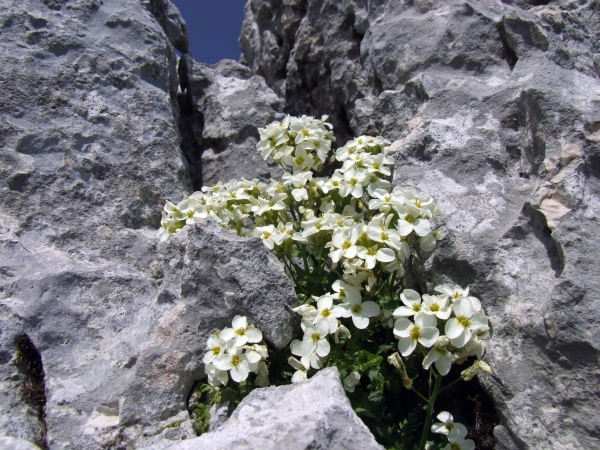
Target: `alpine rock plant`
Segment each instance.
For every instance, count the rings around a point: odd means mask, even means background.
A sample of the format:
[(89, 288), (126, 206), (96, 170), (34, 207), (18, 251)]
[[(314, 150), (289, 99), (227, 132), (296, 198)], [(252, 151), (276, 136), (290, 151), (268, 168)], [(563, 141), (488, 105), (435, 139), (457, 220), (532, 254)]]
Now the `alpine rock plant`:
[[(198, 219), (213, 220), (240, 236), (257, 237), (283, 262), (288, 276), (294, 281), (300, 304), (295, 310), (301, 317), (302, 337), (291, 342), (287, 360), (290, 369), (271, 363), (281, 373), (271, 373), (280, 382), (301, 382), (323, 367), (337, 365), (343, 377), (343, 383), (354, 407), (382, 443), (391, 448), (406, 448), (412, 442), (422, 450), (437, 432), (447, 436), (449, 449), (471, 449), (474, 441), (466, 439), (465, 425), (455, 423), (448, 412), (441, 412), (436, 416), (444, 422), (431, 425), (435, 402), (439, 394), (458, 381), (471, 379), (480, 371), (490, 373), (491, 369), (482, 361), (489, 324), (479, 300), (461, 286), (439, 285), (429, 294), (402, 287), (405, 267), (415, 252), (430, 253), (445, 235), (432, 224), (441, 211), (429, 195), (412, 187), (392, 186), (394, 159), (387, 154), (390, 142), (381, 137), (361, 136), (332, 151), (334, 136), (326, 115), (321, 118), (288, 116), (259, 129), (260, 138), (257, 149), (265, 159), (272, 159), (286, 171), (280, 181), (234, 180), (203, 188), (176, 204), (166, 202), (158, 237), (164, 241)], [(205, 361), (209, 385), (214, 388), (226, 386), (229, 380), (245, 383), (250, 373), (255, 373), (257, 386), (267, 386), (270, 365), (260, 331), (248, 324), (246, 317), (236, 316), (231, 326), (209, 337)], [(450, 374), (453, 365), (460, 364), (474, 356), (477, 361), (456, 380), (443, 386), (443, 378)], [(420, 439), (414, 434), (417, 422), (424, 426)]]

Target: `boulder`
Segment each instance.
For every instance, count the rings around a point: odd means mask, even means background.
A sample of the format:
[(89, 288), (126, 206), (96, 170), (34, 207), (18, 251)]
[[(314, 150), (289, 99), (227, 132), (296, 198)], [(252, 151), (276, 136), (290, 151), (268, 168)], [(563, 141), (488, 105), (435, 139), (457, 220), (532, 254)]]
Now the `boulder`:
[[(276, 349), (288, 344), (292, 334), (291, 307), (297, 301), (290, 281), (259, 240), (243, 240), (218, 227), (204, 224), (189, 227), (171, 241), (158, 245), (156, 234), (165, 200), (178, 201), (192, 190), (189, 168), (180, 148), (182, 132), (177, 94), (180, 89), (175, 48), (186, 52), (187, 30), (176, 8), (167, 1), (25, 0), (0, 0), (0, 86), (4, 97), (0, 107), (0, 391), (0, 435), (29, 441), (42, 448), (63, 449), (131, 448), (158, 435), (173, 435), (168, 428), (187, 414), (187, 399), (195, 383), (204, 376), (202, 360), (208, 335), (229, 323), (236, 314), (246, 314)], [(178, 435), (191, 437), (191, 427)]]
[(272, 162), (265, 161), (256, 149), (259, 138), (258, 128), (263, 127), (276, 119), (283, 119), (282, 106), (278, 97), (266, 84), (262, 77), (251, 74), (248, 68), (232, 60), (224, 60), (212, 65), (195, 62), (189, 55), (181, 59), (180, 69), (183, 91), (180, 95), (181, 108), (188, 119), (187, 126), (192, 132), (184, 144), (190, 165), (195, 190), (199, 190), (203, 185), (210, 186), (214, 184), (244, 177), (248, 179), (257, 178), (267, 182), (272, 178), (280, 178), (283, 172), (280, 166)]
[(351, 450), (383, 449), (376, 441), (364, 424), (353, 411), (343, 388), (337, 368), (322, 369), (309, 380), (291, 385), (258, 389), (254, 390), (241, 402), (228, 420), (214, 431), (206, 433), (195, 439), (189, 439), (176, 443), (163, 442), (147, 448), (146, 450), (189, 450), (203, 448), (219, 450), (251, 450), (255, 449), (274, 450), (284, 448), (292, 450), (326, 450), (330, 449)]
[[(597, 302), (600, 291), (596, 253), (600, 250), (598, 231), (600, 187), (600, 105), (596, 100), (600, 95), (600, 16), (594, 2), (502, 0), (476, 1), (390, 1), (326, 0), (321, 2), (254, 0), (248, 2), (240, 41), (246, 63), (280, 94), (289, 112), (331, 116), (337, 131), (353, 134), (381, 134), (393, 141), (392, 151), (397, 159), (394, 184), (417, 186), (431, 194), (444, 212), (439, 223), (449, 233), (433, 255), (419, 255), (409, 276), (424, 293), (443, 281), (469, 285), (491, 318), (492, 337), (485, 359), (496, 372), (487, 387), (502, 421), (495, 434), (499, 448), (592, 448), (598, 446), (599, 415), (598, 365), (600, 313)], [(269, 17), (291, 17), (297, 30), (290, 36), (269, 23)], [(284, 42), (279, 53), (272, 51), (273, 42)], [(278, 79), (273, 69), (285, 67)]]

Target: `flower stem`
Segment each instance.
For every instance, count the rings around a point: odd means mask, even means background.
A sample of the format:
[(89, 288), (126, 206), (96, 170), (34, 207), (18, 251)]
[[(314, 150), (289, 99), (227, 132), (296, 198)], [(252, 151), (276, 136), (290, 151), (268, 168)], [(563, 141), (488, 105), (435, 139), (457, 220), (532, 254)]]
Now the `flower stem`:
[(432, 415), (433, 411), (433, 407), (437, 397), (440, 391), (442, 376), (435, 372), (433, 368), (430, 370), (434, 373), (435, 379), (435, 385), (432, 393), (429, 399), (428, 404), (426, 418), (419, 450), (424, 450), (426, 444), (430, 429)]

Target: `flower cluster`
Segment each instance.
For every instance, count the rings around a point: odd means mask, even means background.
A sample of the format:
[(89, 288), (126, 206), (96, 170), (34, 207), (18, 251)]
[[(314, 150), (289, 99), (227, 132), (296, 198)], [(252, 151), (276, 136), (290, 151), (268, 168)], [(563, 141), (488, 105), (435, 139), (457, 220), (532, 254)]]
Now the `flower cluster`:
[(286, 116), (282, 122), (275, 121), (264, 128), (259, 128), (260, 140), (256, 147), (265, 160), (270, 157), (278, 164), (290, 168), (293, 173), (303, 172), (309, 170), (319, 170), (326, 161), (332, 143), (335, 139), (331, 130), (333, 126), (326, 122), (328, 116), (322, 116), (321, 121), (305, 115), (300, 118), (290, 116)]
[(441, 375), (447, 375), (453, 362), (461, 362), (471, 355), (481, 359), (483, 352), (483, 339), (489, 331), (488, 318), (483, 314), (480, 301), (475, 297), (469, 295), (469, 289), (463, 289), (459, 286), (440, 285), (434, 289), (440, 295), (420, 295), (414, 290), (406, 289), (401, 293), (400, 298), (404, 306), (398, 307), (392, 314), (400, 318), (394, 322), (394, 334), (399, 339), (398, 348), (403, 357), (410, 356), (419, 345), (429, 350), (422, 363), (424, 369), (428, 369), (433, 363)]
[(268, 386), (268, 369), (266, 364), (267, 354), (267, 348), (260, 344), (262, 340), (262, 332), (248, 323), (246, 316), (237, 316), (233, 319), (231, 328), (226, 328), (210, 336), (207, 342), (208, 351), (203, 359), (210, 386), (226, 385), (229, 379), (229, 373), (234, 381), (239, 383), (247, 379), (250, 372), (257, 373), (256, 384), (261, 387)]
[(454, 421), (453, 417), (448, 411), (444, 411), (437, 415), (437, 417), (441, 422), (435, 423), (431, 426), (431, 432), (442, 434), (446, 436), (448, 440), (448, 444), (444, 448), (444, 450), (475, 450), (475, 444), (473, 440), (470, 439), (464, 440), (468, 433), (467, 428), (462, 424)]
[[(383, 399), (397, 388), (394, 383), (400, 383), (408, 390), (414, 390), (412, 374), (417, 370), (430, 370), (430, 380), (436, 380), (426, 404), (428, 412), (420, 448), (424, 448), (436, 397), (442, 391), (441, 382), (453, 364), (460, 364), (473, 355), (479, 359), (461, 374), (461, 380), (470, 380), (480, 372), (491, 374), (491, 368), (481, 360), (489, 325), (480, 301), (460, 286), (439, 285), (431, 296), (406, 288), (399, 294), (405, 264), (418, 252), (432, 252), (444, 234), (435, 224), (440, 212), (430, 195), (413, 188), (392, 185), (394, 162), (389, 153), (390, 142), (381, 137), (359, 136), (331, 153), (334, 134), (326, 116), (320, 118), (287, 116), (280, 122), (274, 122), (259, 131), (260, 139), (257, 149), (265, 159), (271, 158), (285, 170), (281, 180), (231, 180), (193, 193), (177, 204), (166, 202), (158, 235), (163, 241), (199, 220), (211, 220), (241, 236), (257, 238), (284, 263), (286, 273), (294, 282), (301, 305), (294, 309), (302, 318), (303, 337), (291, 342), (288, 362), (295, 370), (291, 382), (305, 381), (312, 370), (319, 370), (326, 364), (343, 366), (343, 385), (347, 392), (364, 391), (361, 381), (362, 375), (372, 380), (369, 389), (379, 389), (374, 397)], [(248, 324), (245, 317), (235, 316), (232, 326), (210, 337), (204, 360), (210, 386), (226, 385), (230, 376), (236, 382), (243, 382), (252, 371), (257, 374), (256, 385), (268, 386), (267, 349), (261, 345), (262, 333)], [(472, 441), (466, 439), (466, 427), (454, 423), (448, 412), (438, 415), (443, 424), (434, 424), (431, 431), (445, 433), (450, 441), (446, 449), (471, 449)], [(397, 352), (388, 357), (388, 361), (402, 376), (382, 382), (377, 377), (387, 377), (390, 372), (380, 370), (383, 352), (389, 351), (393, 337), (398, 339), (398, 351), (407, 359), (405, 363)], [(378, 346), (378, 350), (354, 349), (367, 340)], [(388, 328), (385, 333), (373, 328), (365, 332), (371, 326)]]

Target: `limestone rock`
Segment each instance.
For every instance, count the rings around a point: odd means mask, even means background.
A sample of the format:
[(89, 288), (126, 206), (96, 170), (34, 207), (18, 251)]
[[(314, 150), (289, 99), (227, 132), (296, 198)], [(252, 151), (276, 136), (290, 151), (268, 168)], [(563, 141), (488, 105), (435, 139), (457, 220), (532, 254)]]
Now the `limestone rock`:
[(192, 57), (188, 56), (181, 60), (180, 70), (184, 92), (180, 97), (182, 108), (190, 118), (188, 123), (192, 130), (196, 145), (192, 145), (187, 152), (194, 183), (194, 188), (198, 190), (204, 185), (210, 185), (244, 177), (248, 179), (257, 178), (267, 182), (271, 178), (280, 178), (282, 171), (280, 167), (273, 163), (267, 163), (256, 149), (259, 138), (258, 128), (283, 117), (280, 100), (260, 76), (253, 76), (247, 68), (231, 60), (224, 60), (211, 66), (193, 61)]
[(180, 114), (177, 96), (180, 82), (174, 46), (185, 52), (186, 28), (176, 8), (167, 1), (25, 0), (0, 0), (0, 84), (3, 100), (0, 104), (0, 392), (0, 435), (32, 441), (42, 448), (67, 449), (130, 448), (158, 433), (174, 434), (165, 429), (185, 413), (188, 393), (203, 374), (202, 357), (208, 335), (240, 313), (247, 314), (274, 346), (281, 347), (291, 339), (290, 307), (296, 300), (291, 283), (260, 241), (239, 239), (218, 227), (190, 227), (171, 242), (159, 246), (156, 237), (162, 207), (167, 199), (177, 201), (192, 190), (187, 164), (180, 149)]
[(382, 449), (365, 426), (352, 409), (343, 389), (337, 367), (320, 371), (308, 381), (286, 386), (256, 389), (243, 400), (226, 423), (222, 425), (215, 431), (204, 434), (197, 438), (175, 443), (164, 442), (148, 448), (147, 450), (188, 450), (201, 448), (243, 450), (257, 449), (272, 450), (284, 448), (294, 450), (355, 449), (359, 450)]
[[(496, 372), (488, 387), (503, 424), (495, 435), (501, 448), (591, 448), (598, 446), (598, 365), (600, 314), (596, 300), (600, 295), (597, 257), (599, 250), (600, 147), (596, 125), (600, 117), (600, 65), (600, 10), (592, 14), (595, 2), (559, 0), (548, 2), (517, 0), (458, 1), (326, 0), (321, 2), (254, 0), (248, 3), (241, 38), (245, 62), (280, 94), (291, 114), (331, 114), (336, 133), (353, 134), (380, 133), (394, 142), (392, 148), (397, 159), (395, 184), (414, 185), (431, 193), (444, 212), (441, 222), (450, 233), (430, 259), (419, 258), (412, 273), (423, 292), (447, 280), (471, 287), (492, 319), (493, 334), (486, 358)], [(290, 17), (295, 31), (290, 34), (269, 23), (271, 17)], [(279, 53), (272, 51), (277, 41), (282, 43)]]

